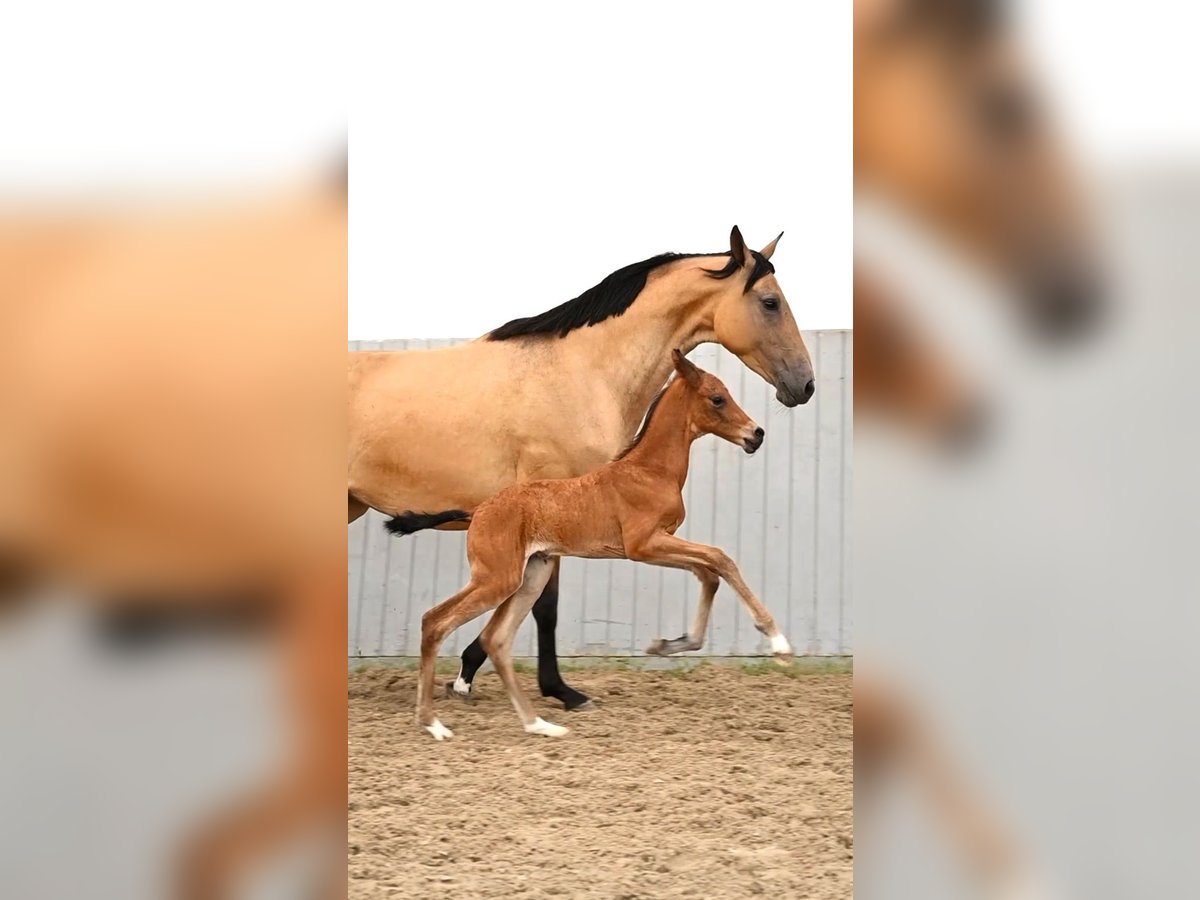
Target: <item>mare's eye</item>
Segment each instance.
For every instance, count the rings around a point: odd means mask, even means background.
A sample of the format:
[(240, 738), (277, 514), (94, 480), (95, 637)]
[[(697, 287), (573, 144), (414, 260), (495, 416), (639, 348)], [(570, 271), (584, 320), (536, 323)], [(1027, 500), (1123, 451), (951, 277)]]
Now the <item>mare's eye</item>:
[(779, 298), (772, 296), (762, 298), (762, 304), (765, 309), (772, 311), (779, 309)]
[(713, 395), (710, 399), (713, 406), (718, 408), (723, 406), (725, 403), (725, 399), (720, 395)]

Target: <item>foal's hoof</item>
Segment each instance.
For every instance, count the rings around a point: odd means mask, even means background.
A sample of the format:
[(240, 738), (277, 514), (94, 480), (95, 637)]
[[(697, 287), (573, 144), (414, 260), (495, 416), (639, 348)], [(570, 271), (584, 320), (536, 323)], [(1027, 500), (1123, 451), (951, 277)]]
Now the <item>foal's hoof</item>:
[(775, 634), (770, 639), (770, 645), (776, 661), (780, 665), (786, 666), (791, 664), (794, 654), (793, 648), (785, 637), (781, 634)]
[(694, 643), (688, 635), (684, 635), (677, 638), (668, 640), (660, 638), (655, 640), (646, 650), (646, 654), (666, 657), (681, 652), (691, 651), (700, 649), (700, 645)]
[(472, 685), (462, 681), (462, 679), (457, 679), (453, 682), (446, 682), (444, 688), (445, 697), (458, 699), (468, 704), (473, 705), (477, 702), (477, 698), (472, 694)]
[(453, 737), (453, 732), (448, 728), (442, 724), (439, 720), (435, 719), (430, 725), (422, 726), (439, 742), (447, 738)]
[(569, 732), (568, 728), (550, 723), (538, 717), (534, 722), (524, 726), (526, 732), (532, 734), (537, 734), (554, 737), (559, 737), (565, 735)]

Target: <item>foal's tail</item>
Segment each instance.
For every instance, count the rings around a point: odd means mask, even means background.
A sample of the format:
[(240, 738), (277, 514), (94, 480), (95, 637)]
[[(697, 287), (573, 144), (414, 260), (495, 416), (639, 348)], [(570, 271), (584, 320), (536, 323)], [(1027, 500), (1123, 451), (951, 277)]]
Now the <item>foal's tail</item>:
[(408, 535), (420, 530), (435, 528), (442, 525), (454, 522), (470, 523), (471, 519), (471, 513), (461, 510), (449, 510), (444, 512), (434, 513), (418, 513), (411, 511), (407, 511), (386, 521), (385, 526), (390, 533), (400, 536)]

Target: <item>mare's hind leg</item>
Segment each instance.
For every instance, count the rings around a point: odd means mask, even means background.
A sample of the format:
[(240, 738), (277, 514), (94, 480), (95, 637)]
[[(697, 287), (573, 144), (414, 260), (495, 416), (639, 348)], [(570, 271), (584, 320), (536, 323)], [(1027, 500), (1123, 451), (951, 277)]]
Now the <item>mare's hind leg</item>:
[(535, 556), (528, 561), (523, 586), (501, 606), (481, 634), (481, 643), (491, 657), (494, 665), (527, 732), (552, 736), (560, 736), (567, 733), (568, 729), (546, 722), (537, 716), (532, 704), (519, 686), (513, 665), (511, 651), (515, 633), (554, 570), (554, 564), (543, 557)]
[(504, 602), (517, 587), (519, 572), (500, 576), (486, 575), (479, 577), (473, 572), (471, 581), (462, 591), (426, 612), (422, 618), (421, 658), (417, 700), (417, 723), (428, 731), (439, 741), (454, 734), (434, 716), (433, 697), (436, 655), (445, 637), (456, 628)]
[(667, 656), (680, 652), (700, 650), (703, 646), (704, 638), (706, 633), (713, 600), (721, 579), (705, 568), (696, 568), (694, 573), (701, 583), (701, 595), (694, 619), (689, 632), (677, 638), (668, 640), (661, 638), (654, 641), (645, 651), (649, 654)]
[[(591, 707), (593, 700), (566, 684), (559, 670), (556, 648), (556, 634), (558, 605), (559, 561), (555, 558), (551, 577), (533, 607), (533, 616), (537, 625), (538, 647), (538, 683), (542, 695), (560, 700), (568, 711)], [(453, 683), (447, 686), (450, 693), (465, 699), (469, 697), (476, 674), (489, 655), (478, 637), (462, 653), (460, 672)]]

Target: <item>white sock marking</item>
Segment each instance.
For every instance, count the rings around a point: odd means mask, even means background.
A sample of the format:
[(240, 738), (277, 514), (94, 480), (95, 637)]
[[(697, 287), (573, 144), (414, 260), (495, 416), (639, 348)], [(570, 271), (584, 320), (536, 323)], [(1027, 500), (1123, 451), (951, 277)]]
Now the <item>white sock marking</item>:
[(782, 633), (777, 633), (770, 638), (771, 651), (775, 654), (792, 654), (792, 649), (790, 644)]
[(547, 722), (538, 716), (533, 723), (524, 726), (526, 732), (533, 734), (538, 734), (556, 737), (565, 735), (569, 732), (568, 728)]
[(443, 739), (453, 737), (453, 732), (441, 723), (440, 720), (435, 719), (432, 724), (423, 727), (438, 741), (442, 741)]
[(453, 691), (458, 694), (466, 695), (470, 693), (472, 684), (466, 683), (460, 674), (453, 683)]

